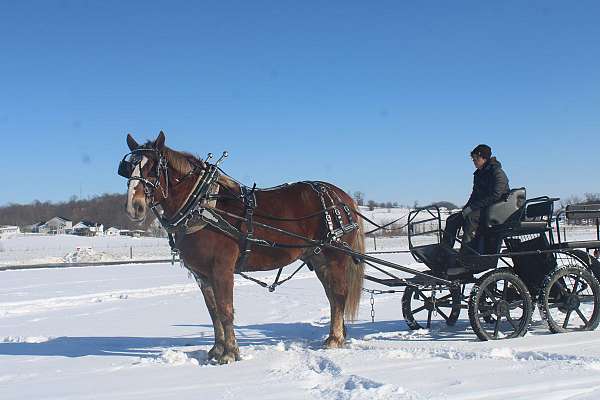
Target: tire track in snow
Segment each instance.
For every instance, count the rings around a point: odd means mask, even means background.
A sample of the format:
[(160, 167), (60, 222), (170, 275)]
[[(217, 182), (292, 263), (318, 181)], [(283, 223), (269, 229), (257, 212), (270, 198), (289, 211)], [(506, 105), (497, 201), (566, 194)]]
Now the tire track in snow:
[(4, 317), (19, 316), (28, 314), (45, 312), (64, 309), (75, 308), (92, 304), (119, 301), (130, 299), (141, 299), (168, 295), (183, 294), (195, 291), (199, 292), (198, 285), (189, 283), (191, 284), (181, 284), (139, 289), (127, 289), (115, 291), (94, 293), (77, 296), (68, 296), (47, 298), (29, 301), (11, 302), (0, 303), (0, 318)]
[(353, 374), (345, 374), (341, 367), (325, 354), (330, 350), (312, 350), (296, 345), (286, 345), (285, 354), (285, 359), (280, 367), (273, 369), (272, 373), (295, 382), (302, 382), (308, 386), (313, 398), (329, 400), (360, 400), (419, 399), (415, 394), (407, 393), (404, 389), (391, 384), (386, 384)]
[[(129, 299), (143, 299), (147, 298), (171, 295), (179, 295), (194, 292), (200, 293), (199, 286), (195, 283), (167, 285), (155, 287), (135, 289), (124, 289), (120, 290), (94, 293), (76, 296), (68, 296), (54, 297), (25, 301), (0, 303), (0, 318), (8, 317), (66, 309), (70, 309), (97, 303), (101, 303), (117, 301)], [(235, 282), (235, 288), (240, 287), (257, 285), (253, 282), (245, 280), (236, 277)], [(306, 273), (302, 274), (298, 274), (294, 279), (305, 279), (313, 277), (314, 273)]]
[(357, 350), (378, 351), (385, 350), (389, 358), (402, 359), (444, 359), (456, 361), (485, 360), (510, 360), (520, 362), (547, 362), (552, 363), (561, 362), (577, 368), (583, 368), (595, 370), (600, 370), (600, 357), (594, 356), (582, 356), (549, 352), (533, 350), (517, 350), (506, 347), (498, 347), (483, 349), (476, 351), (469, 351), (446, 346), (438, 347), (406, 347), (399, 349), (397, 343), (393, 346), (378, 346), (371, 340), (366, 341), (355, 339), (351, 339), (350, 344), (350, 348)]

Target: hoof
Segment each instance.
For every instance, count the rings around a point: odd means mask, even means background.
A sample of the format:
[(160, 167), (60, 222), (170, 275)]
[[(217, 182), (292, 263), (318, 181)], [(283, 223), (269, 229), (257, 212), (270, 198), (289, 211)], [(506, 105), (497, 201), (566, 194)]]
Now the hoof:
[(218, 358), (219, 365), (220, 364), (229, 364), (240, 360), (239, 353), (237, 352), (227, 352), (223, 354)]
[(223, 344), (215, 344), (208, 353), (208, 358), (209, 360), (214, 359), (218, 359), (222, 356), (224, 352), (224, 348)]
[(337, 338), (333, 337), (328, 337), (324, 343), (324, 347), (329, 349), (342, 348), (346, 345), (344, 339)]

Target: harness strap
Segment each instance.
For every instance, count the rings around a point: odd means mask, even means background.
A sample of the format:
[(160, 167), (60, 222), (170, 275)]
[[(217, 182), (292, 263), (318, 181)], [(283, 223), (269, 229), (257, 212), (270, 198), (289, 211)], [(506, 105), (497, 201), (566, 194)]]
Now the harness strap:
[(241, 197), (245, 207), (245, 217), (246, 233), (240, 239), (239, 245), (240, 249), (240, 254), (236, 262), (235, 268), (235, 272), (239, 274), (245, 271), (247, 260), (251, 251), (251, 242), (253, 238), (254, 227), (253, 226), (253, 218), (254, 210), (257, 205), (255, 193), (256, 185), (255, 183), (251, 189), (243, 185), (240, 185)]
[(274, 292), (277, 286), (281, 285), (286, 282), (293, 278), (296, 274), (298, 272), (307, 264), (304, 261), (292, 274), (283, 280), (279, 281), (282, 271), (284, 267), (280, 267), (274, 282), (270, 285), (265, 282), (259, 280), (241, 272), (238, 274), (245, 279), (249, 280), (258, 284), (262, 287), (268, 288), (269, 292)]
[[(323, 208), (323, 212), (325, 217), (325, 223), (328, 229), (327, 240), (329, 243), (334, 242), (339, 242), (344, 235), (355, 230), (359, 227), (357, 223), (352, 218), (349, 207), (343, 203), (337, 194), (333, 193), (346, 213), (348, 218), (348, 224), (345, 224), (343, 220), (342, 215), (326, 185), (321, 182), (305, 182), (309, 184), (318, 195)], [(332, 210), (338, 224), (338, 228), (334, 228), (334, 223), (331, 215), (329, 212), (330, 208)], [(331, 206), (327, 207), (325, 196), (329, 199)]]

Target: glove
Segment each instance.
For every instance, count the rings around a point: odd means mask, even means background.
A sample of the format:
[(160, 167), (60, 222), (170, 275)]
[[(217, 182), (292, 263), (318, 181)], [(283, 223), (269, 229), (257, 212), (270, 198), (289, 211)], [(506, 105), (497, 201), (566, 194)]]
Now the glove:
[(470, 209), (472, 208), (468, 206), (464, 208), (463, 207), (462, 213), (463, 217), (467, 217), (467, 215), (471, 213), (474, 210)]

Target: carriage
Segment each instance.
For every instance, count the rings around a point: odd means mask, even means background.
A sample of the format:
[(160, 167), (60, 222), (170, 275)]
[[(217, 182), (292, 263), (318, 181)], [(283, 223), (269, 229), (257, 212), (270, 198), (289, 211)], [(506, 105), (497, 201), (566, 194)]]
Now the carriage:
[[(409, 249), (415, 259), (427, 266), (426, 272), (378, 258), (365, 252), (362, 219), (366, 219), (348, 194), (332, 184), (316, 181), (303, 181), (267, 189), (245, 186), (223, 172), (219, 165), (227, 156), (226, 151), (215, 163), (210, 163), (211, 153), (205, 160), (165, 147), (165, 135), (161, 132), (156, 140), (140, 145), (129, 134), (126, 139), (131, 152), (123, 157), (117, 172), (128, 180), (127, 212), (133, 221), (143, 221), (150, 209), (168, 233), (171, 247), (198, 282), (213, 323), (215, 343), (208, 355), (223, 364), (240, 359), (233, 323), (233, 297), (234, 273), (255, 281), (248, 272), (280, 269), (273, 285), (258, 282), (272, 290), (290, 277), (279, 282), (282, 269), (298, 259), (314, 271), (324, 287), (331, 309), (330, 331), (325, 347), (343, 347), (347, 331), (344, 321), (357, 315), (364, 279), (403, 291), (402, 308), (409, 327), (430, 326), (433, 312), (440, 314), (449, 326), (456, 322), (462, 309), (467, 308), (473, 330), (481, 340), (512, 338), (524, 335), (530, 324), (535, 301), (552, 332), (595, 329), (600, 321), (600, 287), (594, 274), (600, 274), (598, 262), (587, 255), (587, 250), (600, 247), (600, 209), (566, 209), (567, 216), (584, 214), (597, 220), (597, 239), (590, 241), (562, 241), (558, 220), (556, 241), (552, 229), (555, 199), (547, 197), (528, 199), (524, 188), (514, 190), (501, 202), (489, 207), (480, 233), (467, 253), (458, 251), (443, 242), (443, 222), (440, 209), (434, 206), (418, 208), (408, 215)], [(365, 273), (365, 266), (382, 273), (384, 278)]]
[[(555, 333), (579, 330), (594, 330), (600, 321), (600, 287), (597, 280), (600, 276), (600, 262), (588, 254), (589, 249), (600, 248), (600, 207), (596, 205), (585, 209), (569, 206), (554, 218), (554, 202), (560, 199), (545, 197), (526, 199), (526, 188), (513, 189), (504, 200), (489, 207), (483, 217), (480, 231), (466, 252), (460, 253), (443, 241), (442, 219), (440, 209), (435, 206), (417, 208), (408, 216), (408, 237), (410, 252), (415, 259), (428, 267), (429, 271), (410, 278), (402, 278), (388, 271), (383, 271), (388, 277), (382, 278), (366, 275), (366, 280), (393, 287), (403, 287), (402, 310), (407, 326), (413, 330), (431, 326), (432, 314), (438, 313), (448, 325), (454, 325), (463, 309), (468, 309), (469, 320), (474, 331), (482, 341), (523, 336), (530, 325), (534, 304), (537, 304), (542, 317), (547, 321), (550, 331)], [(570, 218), (578, 216), (596, 220), (596, 240), (563, 241), (560, 232), (560, 215)], [(470, 285), (470, 294), (465, 293)]]

